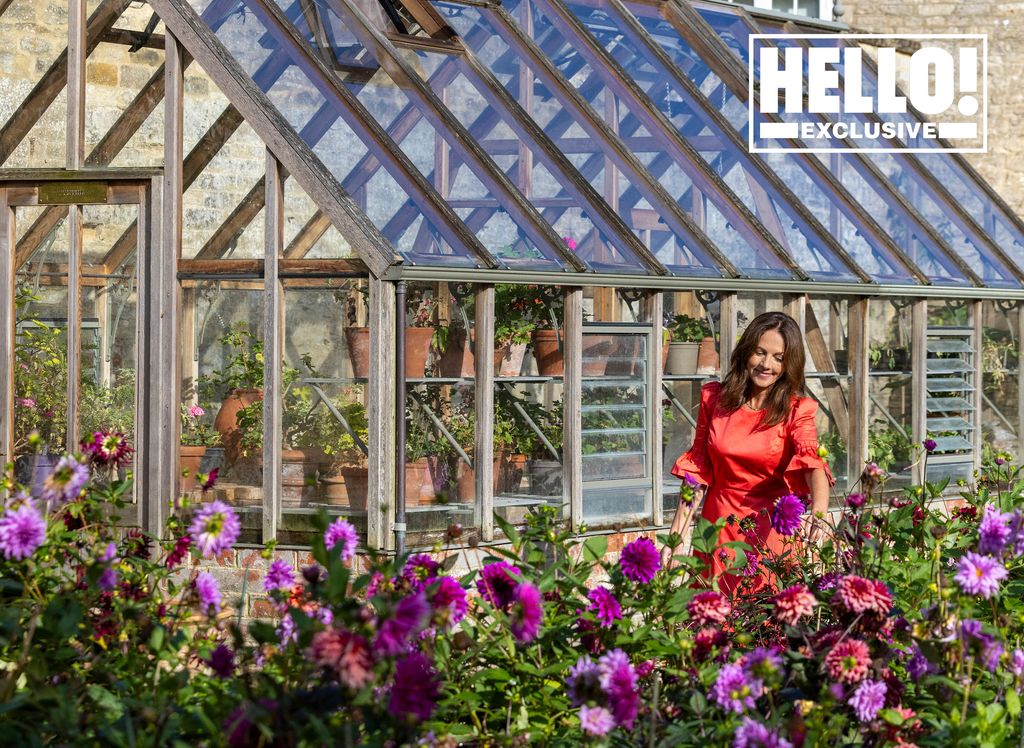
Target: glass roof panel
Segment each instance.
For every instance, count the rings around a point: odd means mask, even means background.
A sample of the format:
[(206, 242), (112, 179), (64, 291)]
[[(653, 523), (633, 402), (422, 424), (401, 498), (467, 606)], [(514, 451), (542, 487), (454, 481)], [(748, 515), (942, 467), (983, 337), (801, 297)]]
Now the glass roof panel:
[[(538, 76), (534, 67), (503, 39), (503, 29), (497, 26), (490, 12), (478, 7), (446, 2), (434, 2), (435, 7), (469, 47), (544, 131), (558, 149), (567, 156), (583, 177), (593, 185), (636, 233), (652, 242), (656, 239), (649, 232), (659, 219), (639, 189), (634, 187), (625, 176), (609, 165), (606, 153), (607, 143), (589, 136), (574, 114), (560, 104), (559, 100)], [(668, 231), (659, 231), (657, 257), (674, 271), (691, 275), (721, 275), (713, 259), (698, 247), (688, 246), (684, 239)], [(570, 209), (556, 201), (565, 199), (564, 187), (541, 166), (534, 166), (531, 197), (534, 203), (552, 214)], [(492, 154), (504, 153), (513, 170), (524, 166), (515, 155), (520, 148), (507, 130), (500, 139), (493, 132), (480, 139)], [(449, 101), (472, 101), (472, 93), (468, 99), (449, 86)], [(474, 113), (487, 111), (470, 105), (466, 111)], [(546, 207), (541, 205), (542, 200), (550, 201)]]
[[(854, 198), (860, 202), (908, 257), (934, 283), (942, 285), (968, 286), (973, 284), (960, 268), (946, 255), (935, 241), (915, 225), (913, 218), (900, 209), (857, 154), (834, 154), (818, 153), (818, 157), (832, 172)], [(700, 5), (696, 8), (732, 52), (741, 59), (744, 65), (748, 65), (748, 35), (758, 32), (748, 25), (740, 12), (719, 6), (711, 7)], [(782, 117), (789, 122), (815, 121), (809, 115), (787, 114)]]
[[(423, 208), (424, 198), (406, 187), (407, 181), (396, 168), (393, 173), (382, 169), (380, 151), (355, 118), (334, 94), (313, 77), (308, 58), (285, 37), (271, 32), (264, 9), (250, 0), (234, 0), (228, 2), (189, 1), (237, 62), (336, 178), (402, 256), (413, 262), (428, 261), (444, 265), (474, 266), (479, 264), (475, 255), (448, 226), (432, 221)], [(375, 73), (376, 65), (364, 59), (347, 59), (344, 68), (353, 86), (367, 85)], [(286, 8), (285, 15), (293, 21), (302, 15), (297, 2)]]
[[(501, 5), (516, 22), (523, 33), (530, 37), (548, 56), (565, 80), (569, 81), (619, 135), (685, 212), (689, 214), (722, 253), (746, 276), (765, 278), (792, 278), (784, 262), (772, 252), (762, 237), (742, 230), (730, 222), (723, 213), (726, 206), (717, 203), (717, 195), (702, 192), (692, 180), (677, 156), (667, 153), (668, 149), (639, 123), (629, 106), (606, 88), (602, 71), (595, 71), (574, 46), (561, 32), (559, 24), (554, 23), (533, 4), (525, 5), (516, 0), (508, 0)], [(670, 247), (657, 258), (674, 272), (687, 273), (692, 271), (684, 265), (680, 266)]]
[[(885, 247), (866, 238), (858, 229), (849, 204), (822, 188), (816, 176), (797, 154), (765, 153), (759, 155), (812, 212), (823, 226), (830, 227), (835, 237), (862, 269), (878, 282), (899, 283), (914, 283), (914, 278), (898, 258)], [(746, 103), (732, 91), (678, 33), (671, 23), (661, 16), (656, 8), (642, 3), (628, 3), (627, 6), (651, 37), (701, 92), (725, 117), (746, 142), (748, 133), (748, 109)]]
[[(984, 233), (980, 226), (970, 226), (970, 218), (959, 221), (948, 211), (941, 207), (937, 189), (913, 167), (914, 156), (896, 153), (875, 152), (865, 155), (879, 166), (897, 188), (926, 219), (953, 250), (959, 254), (972, 268), (978, 271), (986, 285), (1015, 287), (1019, 285), (1007, 265), (979, 240), (969, 237), (968, 232)], [(877, 90), (877, 85), (867, 66), (863, 66), (862, 89), (867, 96), (872, 96)], [(834, 119), (864, 123), (872, 120), (872, 115), (841, 111)], [(806, 40), (816, 46), (847, 46), (846, 41), (837, 38), (819, 37)], [(845, 70), (843, 64), (835, 64), (835, 68), (839, 71), (841, 87), (845, 82)], [(933, 161), (953, 161), (949, 154), (933, 154)], [(885, 144), (896, 146), (896, 141), (882, 140)], [(908, 147), (922, 147), (920, 142)], [(948, 188), (949, 184), (943, 182), (942, 186)]]

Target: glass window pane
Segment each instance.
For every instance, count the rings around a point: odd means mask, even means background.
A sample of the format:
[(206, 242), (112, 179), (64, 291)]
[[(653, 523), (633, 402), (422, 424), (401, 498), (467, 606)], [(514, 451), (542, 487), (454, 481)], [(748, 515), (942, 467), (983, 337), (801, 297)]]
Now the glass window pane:
[[(615, 178), (616, 170), (610, 166), (605, 139), (591, 137), (571, 110), (563, 107), (556, 95), (537, 74), (537, 69), (504, 40), (505, 30), (496, 19), (493, 11), (454, 3), (436, 2), (435, 6), (474, 52), (552, 141), (573, 163), (581, 174), (644, 240), (651, 224), (659, 224), (659, 218), (650, 207), (642, 190), (637, 188), (622, 174)], [(533, 203), (555, 219), (556, 230), (563, 236), (568, 232), (559, 226), (569, 219), (579, 222), (579, 208), (567, 207), (567, 196), (562, 184), (534, 159), (532, 168), (520, 155), (519, 140), (501, 123), (488, 132), (481, 131), (481, 141), (510, 175), (525, 178), (531, 189), (526, 192)], [(688, 247), (681, 238), (665, 231), (671, 242), (670, 250), (659, 250), (659, 260), (674, 251), (679, 254), (676, 265), (689, 265), (689, 274), (719, 274), (714, 261), (700, 249)], [(452, 108), (468, 127), (488, 124), (487, 115), (494, 121), (493, 110), (479, 106)], [(585, 245), (583, 229), (571, 230), (577, 245)], [(448, 102), (462, 102), (464, 97), (448, 95)], [(586, 260), (602, 261), (591, 252)], [(435, 74), (430, 79), (436, 81), (441, 78)]]
[[(717, 204), (715, 195), (702, 193), (688, 176), (687, 169), (693, 169), (681, 155), (671, 155), (657, 142), (630, 111), (630, 105), (619, 101), (605, 86), (602, 71), (594, 71), (560, 31), (559, 27), (533, 6), (528, 8), (515, 0), (502, 4), (522, 30), (542, 48), (560, 72), (626, 142), (635, 155), (646, 165), (648, 170), (691, 217), (725, 256), (746, 275), (757, 277), (791, 277), (782, 261), (766, 248), (762, 239), (748, 238), (722, 214), (729, 209), (725, 204)], [(660, 262), (679, 274), (692, 273), (693, 262), (672, 243), (658, 245), (652, 240), (652, 248)]]
[(750, 159), (744, 148), (730, 142), (714, 120), (702, 110), (700, 102), (692, 101), (688, 92), (672, 84), (670, 74), (640, 41), (621, 31), (623, 24), (615, 12), (600, 3), (596, 7), (567, 2), (568, 8), (647, 95), (648, 99), (669, 119), (678, 131), (695, 143), (702, 158), (733, 191), (741, 203), (751, 209), (761, 222), (786, 250), (794, 261), (812, 277), (851, 280), (856, 278), (840, 259), (826, 247), (818, 246), (788, 196), (779, 194), (756, 169), (748, 163)]
[(914, 456), (911, 447), (913, 404), (910, 364), (911, 350), (911, 305), (896, 305), (890, 300), (871, 299), (869, 303), (868, 335), (869, 397), (868, 461), (875, 463), (890, 475), (885, 487), (891, 489), (911, 484)]
[(985, 300), (983, 304), (982, 347), (983, 393), (982, 404), (982, 438), (983, 462), (991, 463), (997, 452), (1006, 452), (1016, 457), (1020, 454), (1019, 413), (1018, 390), (1019, 386), (1020, 314), (1019, 305)]
[[(436, 263), (466, 265), (476, 265), (476, 257), (455, 237), (450, 225), (435, 225), (426, 215), (426, 200), (417, 190), (407, 186), (408, 179), (402, 171), (382, 155), (380, 148), (349, 109), (339, 101), (337, 93), (305, 72), (310, 67), (304, 51), (294, 48), (290, 40), (270, 34), (256, 2), (247, 2), (215, 15), (204, 14), (204, 20), (241, 66), (348, 192), (374, 223), (405, 257), (412, 261), (430, 260)], [(357, 62), (347, 74), (345, 82), (350, 88), (361, 89), (373, 75)], [(302, 15), (297, 2), (285, 11), (293, 22)], [(206, 3), (196, 0), (192, 5), (201, 13)], [(210, 12), (219, 8), (213, 3)]]

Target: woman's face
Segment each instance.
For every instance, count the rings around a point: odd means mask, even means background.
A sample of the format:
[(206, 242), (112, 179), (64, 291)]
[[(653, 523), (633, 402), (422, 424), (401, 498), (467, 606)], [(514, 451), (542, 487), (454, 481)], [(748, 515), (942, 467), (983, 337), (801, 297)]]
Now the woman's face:
[(785, 352), (785, 341), (778, 330), (770, 330), (763, 333), (747, 362), (749, 379), (756, 391), (762, 391), (772, 387), (782, 374)]

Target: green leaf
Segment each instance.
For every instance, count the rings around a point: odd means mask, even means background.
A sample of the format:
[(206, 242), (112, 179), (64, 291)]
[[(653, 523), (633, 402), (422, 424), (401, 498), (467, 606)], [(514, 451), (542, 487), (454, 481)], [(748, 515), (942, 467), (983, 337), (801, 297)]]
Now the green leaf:
[(594, 563), (601, 561), (604, 557), (607, 551), (608, 545), (608, 537), (603, 535), (592, 536), (587, 538), (583, 545), (583, 556), (585, 560)]
[(163, 626), (157, 625), (154, 628), (151, 634), (149, 644), (150, 648), (155, 652), (159, 652), (163, 644), (165, 636), (165, 630)]
[(1007, 691), (1005, 698), (1007, 711), (1012, 718), (1016, 719), (1021, 714), (1021, 704), (1019, 696), (1016, 691), (1012, 689)]

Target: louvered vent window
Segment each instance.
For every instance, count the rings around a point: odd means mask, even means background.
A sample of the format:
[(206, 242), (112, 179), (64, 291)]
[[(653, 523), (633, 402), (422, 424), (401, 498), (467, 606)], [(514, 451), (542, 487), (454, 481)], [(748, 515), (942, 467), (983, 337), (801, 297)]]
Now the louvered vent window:
[(974, 433), (976, 421), (973, 393), (977, 373), (971, 327), (931, 326), (927, 330), (926, 384), (925, 390), (926, 426), (927, 434), (937, 445), (933, 454), (928, 457), (926, 480), (933, 481), (949, 476), (953, 482), (960, 478), (970, 479), (975, 462), (975, 444)]

